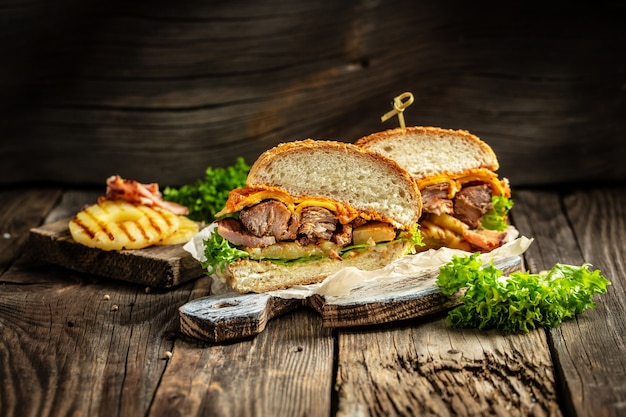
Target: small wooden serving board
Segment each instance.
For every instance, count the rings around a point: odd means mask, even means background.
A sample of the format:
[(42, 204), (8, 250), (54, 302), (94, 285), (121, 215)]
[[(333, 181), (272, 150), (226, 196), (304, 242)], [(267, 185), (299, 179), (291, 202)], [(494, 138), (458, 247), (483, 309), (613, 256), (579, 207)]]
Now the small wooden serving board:
[(155, 288), (169, 288), (199, 277), (203, 275), (204, 271), (198, 261), (183, 249), (183, 244), (163, 246), (153, 246), (139, 250), (106, 251), (81, 245), (73, 240), (68, 228), (69, 219), (64, 219), (30, 230), (29, 244), (33, 252), (38, 259), (65, 267), (72, 270), (126, 281)]
[[(179, 310), (181, 332), (191, 337), (211, 342), (220, 342), (257, 335), (262, 332), (270, 319), (293, 309), (303, 306), (311, 307), (321, 314), (324, 326), (336, 328), (369, 325), (397, 321), (419, 317), (449, 309), (459, 304), (458, 298), (445, 296), (440, 292), (436, 282), (439, 270), (435, 269), (393, 281), (380, 282), (372, 280), (353, 290), (346, 296), (324, 296), (317, 294), (303, 299), (283, 298), (270, 293), (252, 294), (240, 294), (233, 292), (227, 294), (202, 297), (184, 304)], [(506, 274), (522, 269), (522, 256), (511, 256), (494, 261), (494, 266), (500, 269)]]

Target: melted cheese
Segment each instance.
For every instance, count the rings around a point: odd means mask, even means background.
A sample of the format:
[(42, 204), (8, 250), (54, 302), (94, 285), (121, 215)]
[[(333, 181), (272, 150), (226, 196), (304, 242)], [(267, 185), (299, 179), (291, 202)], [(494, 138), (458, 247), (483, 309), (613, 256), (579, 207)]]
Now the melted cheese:
[(355, 219), (359, 214), (365, 218), (362, 213), (352, 208), (347, 204), (330, 199), (326, 197), (318, 196), (302, 196), (296, 197), (292, 196), (280, 188), (274, 187), (245, 187), (232, 190), (230, 193), (225, 208), (215, 215), (218, 217), (237, 212), (244, 208), (253, 206), (265, 200), (276, 200), (284, 203), (291, 212), (299, 215), (304, 208), (313, 206), (325, 208), (335, 213), (341, 223), (346, 224)]
[(485, 169), (478, 168), (476, 169), (471, 169), (459, 174), (453, 174), (446, 172), (430, 176), (417, 180), (419, 191), (428, 186), (444, 182), (449, 184), (448, 198), (453, 198), (458, 191), (466, 184), (472, 182), (480, 182), (490, 184), (492, 191), (492, 195), (510, 197), (510, 189), (507, 181), (499, 179), (495, 172)]
[(317, 198), (306, 198), (306, 199), (298, 203), (294, 210), (294, 213), (301, 214), (302, 209), (313, 206), (322, 207), (334, 212), (338, 211), (339, 204), (335, 202), (328, 201)]

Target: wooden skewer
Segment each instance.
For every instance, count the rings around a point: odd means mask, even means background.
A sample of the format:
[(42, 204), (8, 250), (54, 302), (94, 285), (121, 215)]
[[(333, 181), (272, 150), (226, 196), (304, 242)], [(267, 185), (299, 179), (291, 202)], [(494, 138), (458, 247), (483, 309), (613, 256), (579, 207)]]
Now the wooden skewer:
[(405, 122), (403, 114), (403, 111), (412, 104), (414, 100), (414, 96), (409, 92), (405, 92), (394, 98), (393, 105), (393, 109), (385, 114), (381, 117), (381, 121), (384, 122), (395, 115), (397, 115), (400, 123), (400, 127), (405, 128)]

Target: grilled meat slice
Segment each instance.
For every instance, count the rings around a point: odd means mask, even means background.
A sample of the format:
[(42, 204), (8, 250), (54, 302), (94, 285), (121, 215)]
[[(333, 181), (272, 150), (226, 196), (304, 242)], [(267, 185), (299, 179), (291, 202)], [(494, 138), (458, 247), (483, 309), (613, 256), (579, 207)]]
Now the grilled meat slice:
[(458, 192), (454, 200), (454, 216), (468, 225), (473, 229), (480, 227), (480, 218), (493, 207), (491, 202), (492, 196), (491, 187), (487, 184), (482, 184), (465, 187)]
[(351, 224), (340, 225), (340, 226), (332, 238), (334, 242), (338, 245), (342, 247), (347, 245), (351, 243), (353, 238), (353, 233), (352, 235), (353, 228)]
[(448, 198), (449, 184), (446, 182), (430, 185), (421, 190), (423, 209), (424, 212), (431, 213), (438, 215), (445, 214), (453, 214), (453, 204), (452, 200)]
[(298, 222), (296, 216), (292, 216), (290, 210), (281, 202), (274, 200), (267, 200), (248, 208), (241, 209), (239, 216), (242, 223), (249, 232), (258, 237), (273, 236), (277, 241), (290, 240), (295, 240), (298, 227)]
[(273, 236), (264, 236), (260, 237), (253, 234), (246, 230), (240, 221), (232, 218), (228, 218), (217, 221), (217, 233), (232, 243), (237, 246), (245, 246), (254, 248), (261, 247), (265, 247), (276, 243), (276, 238)]
[(303, 235), (308, 239), (316, 240), (317, 239), (330, 240), (337, 229), (338, 219), (330, 210), (320, 207), (315, 207), (306, 207), (302, 210), (300, 218), (300, 226), (298, 230), (298, 235)]

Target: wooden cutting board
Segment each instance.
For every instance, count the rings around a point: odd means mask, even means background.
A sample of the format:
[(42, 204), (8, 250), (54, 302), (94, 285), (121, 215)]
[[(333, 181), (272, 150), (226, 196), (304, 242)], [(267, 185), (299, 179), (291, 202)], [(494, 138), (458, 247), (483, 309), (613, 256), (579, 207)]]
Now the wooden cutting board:
[[(372, 280), (353, 290), (346, 296), (323, 296), (316, 294), (303, 299), (281, 298), (271, 293), (253, 294), (244, 294), (232, 293), (203, 297), (184, 304), (179, 310), (181, 332), (190, 337), (211, 342), (220, 342), (257, 335), (263, 331), (268, 321), (277, 316), (299, 307), (305, 306), (315, 309), (322, 317), (324, 327), (352, 327), (398, 321), (422, 316), (446, 310), (459, 304), (458, 298), (443, 295), (436, 284), (438, 270), (431, 270), (421, 274), (392, 281), (380, 282)], [(522, 269), (522, 256), (512, 256), (495, 261), (494, 265), (506, 274)]]
[(29, 246), (33, 253), (38, 259), (65, 267), (72, 270), (122, 280), (155, 288), (170, 288), (201, 276), (205, 273), (198, 261), (182, 248), (183, 244), (163, 246), (154, 246), (138, 250), (104, 251), (79, 244), (73, 240), (68, 228), (69, 219), (64, 219), (30, 230), (29, 241)]

